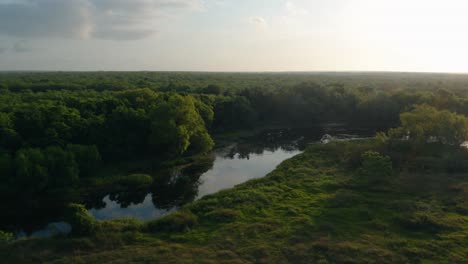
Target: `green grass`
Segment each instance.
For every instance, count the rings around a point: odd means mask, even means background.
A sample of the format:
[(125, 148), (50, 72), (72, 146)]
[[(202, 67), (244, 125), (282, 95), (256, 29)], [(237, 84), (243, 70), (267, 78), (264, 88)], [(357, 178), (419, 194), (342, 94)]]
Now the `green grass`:
[(49, 239), (31, 239), (8, 244), (0, 244), (0, 258), (7, 263), (240, 263), (468, 263), (468, 174), (456, 174), (407, 171), (403, 166), (394, 169), (392, 176), (385, 180), (368, 182), (363, 181), (356, 164), (355, 156), (367, 150), (381, 151), (382, 147), (371, 141), (356, 141), (312, 146), (303, 153), (284, 162), (264, 178), (249, 181), (232, 189), (209, 195), (178, 212), (163, 218), (144, 223), (134, 220), (117, 220), (98, 222), (94, 234), (78, 237), (60, 237)]

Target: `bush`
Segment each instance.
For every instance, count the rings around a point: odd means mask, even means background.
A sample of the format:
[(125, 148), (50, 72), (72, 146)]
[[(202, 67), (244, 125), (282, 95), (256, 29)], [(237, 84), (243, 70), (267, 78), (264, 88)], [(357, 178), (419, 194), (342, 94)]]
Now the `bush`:
[(134, 218), (124, 218), (120, 219), (114, 219), (100, 222), (101, 229), (104, 231), (109, 232), (107, 231), (118, 232), (135, 231), (139, 231), (143, 228), (143, 223), (140, 221)]
[(417, 231), (423, 231), (438, 232), (446, 230), (456, 230), (458, 227), (456, 221), (451, 222), (444, 219), (443, 215), (438, 214), (429, 212), (423, 212), (419, 211), (408, 215), (397, 218), (397, 222), (404, 228), (411, 229)]
[(162, 218), (155, 220), (147, 222), (147, 227), (148, 231), (153, 232), (180, 232), (185, 231), (197, 225), (198, 223), (198, 217), (188, 210), (180, 211), (171, 214)]
[(240, 212), (235, 210), (223, 208), (219, 209), (217, 209), (207, 213), (205, 215), (206, 218), (214, 221), (219, 223), (220, 222), (229, 222), (234, 220), (240, 216)]
[(0, 244), (6, 244), (12, 242), (14, 239), (14, 237), (12, 233), (5, 232), (0, 230)]
[(144, 174), (130, 174), (132, 175), (125, 176), (121, 178), (118, 180), (118, 184), (119, 184), (126, 187), (131, 187), (135, 188), (138, 187), (151, 185), (153, 183), (153, 179), (150, 175)]
[(372, 151), (367, 151), (361, 155), (361, 168), (359, 169), (359, 173), (364, 176), (365, 176), (369, 179), (381, 179), (390, 176), (392, 173), (392, 162), (390, 157), (381, 155), (380, 153)]
[(359, 196), (359, 195), (354, 192), (350, 190), (343, 189), (339, 189), (329, 201), (329, 206), (332, 207), (346, 207), (354, 205), (358, 202)]
[(94, 218), (83, 205), (79, 204), (69, 204), (67, 208), (65, 216), (65, 220), (72, 226), (72, 234), (77, 235), (86, 235), (94, 233), (98, 227), (98, 223)]

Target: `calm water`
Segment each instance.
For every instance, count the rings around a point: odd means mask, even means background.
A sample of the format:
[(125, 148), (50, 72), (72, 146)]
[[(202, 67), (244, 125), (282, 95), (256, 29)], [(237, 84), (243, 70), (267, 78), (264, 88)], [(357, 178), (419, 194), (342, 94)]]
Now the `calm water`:
[[(290, 150), (279, 148), (275, 150), (265, 150), (260, 153), (254, 153), (250, 154), (246, 157), (238, 153), (233, 156), (229, 156), (229, 149), (218, 150), (213, 153), (214, 159), (212, 168), (200, 175), (197, 181), (193, 182), (198, 191), (193, 195), (193, 199), (187, 201), (199, 199), (205, 195), (214, 193), (221, 190), (229, 188), (252, 179), (262, 177), (272, 170), (283, 161), (300, 153), (300, 149)], [(103, 200), (105, 206), (99, 209), (93, 208), (89, 210), (92, 215), (101, 220), (114, 218), (133, 217), (143, 220), (147, 220), (157, 218), (165, 215), (177, 209), (182, 203), (178, 204), (176, 203), (171, 207), (163, 205), (159, 205), (155, 194), (149, 192), (142, 202), (137, 204), (123, 205), (116, 200), (112, 200), (110, 195), (106, 195)], [(177, 177), (184, 177), (184, 173), (179, 173), (171, 180), (176, 182), (181, 179)]]

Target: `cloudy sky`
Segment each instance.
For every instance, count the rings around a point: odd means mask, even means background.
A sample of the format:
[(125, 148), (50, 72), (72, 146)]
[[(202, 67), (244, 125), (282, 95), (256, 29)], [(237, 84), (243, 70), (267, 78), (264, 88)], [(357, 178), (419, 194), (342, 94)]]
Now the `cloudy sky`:
[(343, 71), (347, 70), (468, 72), (468, 2), (464, 0), (228, 0), (0, 0), (0, 70), (141, 70), (196, 71)]

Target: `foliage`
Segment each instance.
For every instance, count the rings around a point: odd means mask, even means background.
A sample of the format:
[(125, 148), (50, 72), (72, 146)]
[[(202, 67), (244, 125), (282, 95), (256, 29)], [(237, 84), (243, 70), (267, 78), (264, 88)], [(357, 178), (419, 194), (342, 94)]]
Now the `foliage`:
[(90, 177), (93, 173), (100, 165), (101, 157), (98, 148), (94, 145), (92, 146), (78, 145), (71, 144), (66, 147), (67, 151), (73, 154), (75, 160), (79, 167), (80, 177)]
[[(120, 168), (121, 161), (156, 160), (161, 163), (174, 162), (209, 151), (214, 145), (212, 135), (267, 126), (312, 126), (322, 123), (345, 123), (377, 130), (402, 125), (387, 135), (380, 133), (377, 142), (339, 143), (312, 147), (303, 154), (284, 163), (266, 178), (252, 181), (227, 191), (208, 196), (176, 213), (144, 224), (132, 221), (113, 221), (98, 223), (87, 214), (82, 206), (72, 204), (69, 215), (75, 232), (86, 237), (19, 242), (7, 250), (0, 250), (0, 257), (8, 262), (74, 262), (82, 247), (85, 253), (83, 262), (121, 261), (132, 262), (181, 262), (202, 257), (217, 262), (260, 262), (275, 263), (308, 261), (340, 263), (395, 262), (464, 262), (466, 254), (466, 216), (465, 188), (451, 193), (452, 185), (463, 186), (467, 169), (467, 152), (454, 147), (467, 138), (468, 93), (465, 75), (382, 73), (283, 73), (276, 74), (200, 73), (65, 73), (0, 73), (0, 191), (5, 200), (14, 198), (29, 203), (69, 201), (58, 197), (88, 190), (90, 183), (111, 181), (101, 178), (101, 166)], [(152, 182), (149, 176), (123, 176), (117, 171), (112, 178), (113, 184), (140, 187)], [(417, 199), (429, 204), (430, 210), (421, 209), (413, 204)], [(367, 186), (352, 178), (367, 175)], [(177, 186), (193, 179), (183, 178), (173, 186), (178, 191)], [(167, 179), (159, 178), (153, 184), (165, 185)], [(410, 131), (410, 142), (400, 140)], [(389, 175), (393, 181), (379, 181)], [(426, 144), (429, 140), (445, 144)], [(412, 213), (403, 211), (414, 206)]]
[(224, 89), (220, 86), (211, 84), (206, 87), (201, 89), (200, 93), (211, 94), (216, 94), (214, 95), (222, 94)]
[(151, 126), (151, 132), (149, 141), (152, 146), (157, 149), (167, 149), (170, 155), (180, 155), (187, 151), (192, 144), (198, 147), (197, 151), (205, 152), (213, 147), (214, 143), (208, 133), (203, 120), (199, 114), (191, 97), (185, 97), (175, 94), (169, 94), (165, 100), (159, 103), (152, 111), (151, 116), (153, 116)]
[(411, 140), (419, 143), (432, 142), (440, 142), (445, 144), (458, 145), (467, 140), (468, 140), (468, 117), (445, 110), (439, 110), (433, 107), (426, 105), (417, 105), (414, 109), (408, 112), (405, 112), (400, 115), (401, 125), (399, 128), (390, 130), (390, 137), (395, 138), (402, 138), (407, 134)]
[(1, 230), (0, 231), (0, 244), (5, 244), (13, 242), (14, 238), (12, 233), (5, 232)]
[(256, 114), (249, 101), (244, 97), (240, 97), (236, 96), (234, 97), (226, 97), (222, 98), (215, 103), (214, 107), (215, 117), (214, 122), (214, 126), (223, 129), (232, 129), (238, 127), (242, 127), (247, 128), (251, 127), (254, 123)]
[(373, 151), (368, 151), (362, 154), (361, 159), (362, 164), (360, 170), (359, 168), (359, 173), (369, 179), (384, 179), (392, 174), (392, 162), (390, 157), (381, 155), (380, 153)]
[(8, 175), (11, 175), (13, 172), (13, 167), (14, 169), (12, 157), (7, 153), (1, 153), (0, 156), (0, 178), (2, 182), (9, 181)]
[(214, 112), (211, 106), (208, 105), (200, 100), (195, 100), (195, 105), (198, 112), (201, 117), (202, 117), (206, 127), (208, 128), (206, 129), (210, 129), (212, 126), (214, 118)]
[(98, 227), (98, 223), (94, 218), (83, 205), (79, 204), (69, 204), (67, 208), (67, 212), (65, 214), (65, 218), (68, 223), (72, 226), (72, 233), (79, 236), (92, 234), (96, 231)]
[(153, 183), (153, 179), (150, 175), (144, 174), (132, 174), (127, 176), (119, 178), (120, 179), (114, 183), (119, 184), (128, 188), (132, 188), (151, 185)]
[[(5, 182), (9, 184), (9, 191), (13, 193), (20, 190), (29, 195), (55, 189), (70, 189), (76, 187), (79, 182), (80, 175), (88, 174), (97, 167), (98, 163), (99, 155), (96, 148), (92, 146), (73, 145), (66, 148), (55, 146), (50, 146), (44, 149), (36, 148), (24, 148), (17, 151), (13, 160), (6, 154), (0, 155), (0, 169), (10, 173), (3, 175)], [(14, 177), (9, 176), (14, 175)]]
[(169, 215), (159, 219), (151, 221), (147, 223), (147, 229), (151, 232), (180, 232), (185, 231), (194, 227), (198, 224), (198, 217), (191, 212), (187, 210), (181, 210)]
[(213, 112), (210, 106), (191, 96), (185, 96), (173, 93), (161, 94), (148, 89), (134, 89), (108, 93), (61, 91), (50, 91), (34, 94), (28, 92), (8, 93), (0, 95), (1, 104), (0, 109), (0, 168), (2, 180), (1, 189), (5, 191), (5, 195), (14, 195), (20, 189), (23, 194), (21, 198), (26, 201), (39, 199), (52, 193), (58, 194), (77, 187), (86, 179), (92, 179), (97, 177), (102, 160), (106, 162), (115, 162), (124, 159), (136, 159), (140, 157), (158, 156), (163, 160), (178, 158), (184, 155), (195, 155), (209, 151), (214, 144), (207, 127), (213, 122)]
[(39, 149), (22, 149), (17, 152), (15, 157), (16, 177), (16, 181), (19, 186), (27, 192), (39, 191), (44, 189), (48, 184), (48, 172), (46, 166), (46, 161), (43, 152)]

